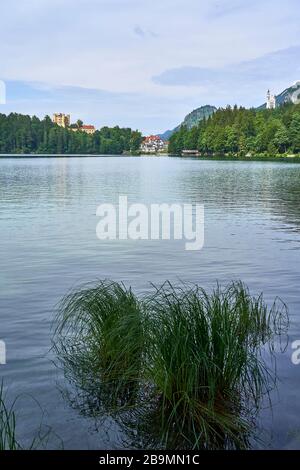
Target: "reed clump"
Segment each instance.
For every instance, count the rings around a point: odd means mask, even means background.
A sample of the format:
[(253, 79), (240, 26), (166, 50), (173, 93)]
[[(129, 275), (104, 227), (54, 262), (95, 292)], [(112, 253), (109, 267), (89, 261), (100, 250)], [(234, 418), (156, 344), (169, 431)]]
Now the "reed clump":
[[(91, 388), (91, 379), (97, 388), (101, 382), (102, 393), (106, 389), (108, 397), (120, 395), (119, 391), (126, 394), (135, 389), (142, 374), (144, 343), (143, 314), (139, 301), (130, 289), (126, 289), (124, 285), (109, 281), (101, 281), (95, 285), (89, 285), (67, 295), (63, 300), (58, 313), (58, 324), (55, 335), (55, 346), (60, 358), (68, 370), (76, 371), (76, 378), (80, 380), (83, 387)], [(113, 394), (113, 390), (119, 392)]]
[[(51, 428), (43, 424), (42, 419), (38, 427), (33, 432), (34, 436), (32, 439), (24, 443), (20, 441), (17, 435), (17, 424), (22, 418), (17, 413), (17, 408), (20, 408), (20, 404), (16, 403), (22, 398), (22, 395), (17, 396), (14, 400), (7, 400), (8, 392), (4, 393), (4, 382), (0, 382), (0, 451), (11, 450), (34, 450), (40, 448), (45, 448), (52, 437), (56, 437), (55, 438), (61, 447), (62, 443), (59, 437), (52, 432)], [(31, 397), (27, 396), (27, 398), (31, 398), (40, 410), (42, 411), (38, 402)]]
[(58, 318), (59, 351), (65, 364), (93, 382), (99, 378), (99, 387), (105, 389), (109, 383), (110, 396), (114, 394), (113, 390), (120, 390), (119, 384), (138, 384), (138, 391), (130, 405), (134, 405), (139, 417), (143, 416), (142, 410), (147, 408), (147, 417), (152, 416), (152, 428), (159, 440), (159, 446), (167, 448), (241, 448), (247, 446), (248, 438), (253, 426), (253, 417), (263, 398), (275, 384), (275, 370), (270, 369), (264, 358), (263, 352), (267, 347), (272, 354), (276, 335), (280, 336), (287, 330), (288, 324), (287, 308), (277, 299), (271, 308), (266, 305), (261, 294), (254, 298), (242, 282), (233, 282), (225, 288), (218, 286), (210, 293), (196, 285), (172, 285), (169, 281), (154, 290), (152, 294), (138, 300), (129, 288), (113, 282), (103, 281), (92, 287), (84, 288), (67, 296), (62, 302)]
[(246, 287), (240, 282), (231, 284), (223, 290), (218, 285), (211, 294), (197, 286), (173, 286), (168, 281), (152, 295), (148, 304), (151, 338), (149, 352), (149, 376), (155, 385), (160, 398), (160, 410), (163, 433), (166, 438), (174, 427), (181, 437), (189, 441), (194, 445), (201, 441), (209, 448), (218, 447), (220, 442), (224, 442), (224, 438), (235, 442), (236, 446), (242, 446), (240, 435), (249, 432), (252, 421), (248, 419), (253, 409), (258, 407), (262, 396), (268, 393), (274, 382), (275, 377), (264, 361), (261, 353), (263, 347), (267, 345), (272, 349), (274, 335), (287, 326), (287, 314), (285, 306), (277, 301), (269, 310), (264, 302), (262, 295), (253, 298)]
[(7, 450), (17, 450), (21, 448), (17, 440), (16, 435), (16, 418), (14, 410), (14, 404), (9, 408), (6, 404), (4, 394), (3, 383), (0, 386), (0, 451)]

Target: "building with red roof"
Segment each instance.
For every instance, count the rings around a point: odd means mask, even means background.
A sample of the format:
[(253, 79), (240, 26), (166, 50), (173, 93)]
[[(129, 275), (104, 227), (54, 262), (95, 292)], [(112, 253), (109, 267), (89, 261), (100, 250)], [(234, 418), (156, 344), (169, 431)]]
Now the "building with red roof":
[(81, 131), (86, 133), (89, 134), (94, 134), (96, 130), (94, 126), (92, 125), (82, 125), (80, 129)]
[(141, 145), (140, 150), (143, 153), (150, 154), (154, 154), (166, 151), (167, 149), (167, 143), (162, 140), (158, 135), (151, 135), (144, 138)]

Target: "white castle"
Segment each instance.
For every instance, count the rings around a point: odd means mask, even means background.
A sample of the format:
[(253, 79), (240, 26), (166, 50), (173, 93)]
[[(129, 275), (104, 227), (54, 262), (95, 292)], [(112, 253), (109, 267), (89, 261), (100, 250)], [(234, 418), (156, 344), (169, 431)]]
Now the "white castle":
[(271, 94), (269, 89), (267, 92), (267, 106), (266, 104), (267, 109), (275, 109), (276, 107), (276, 96)]

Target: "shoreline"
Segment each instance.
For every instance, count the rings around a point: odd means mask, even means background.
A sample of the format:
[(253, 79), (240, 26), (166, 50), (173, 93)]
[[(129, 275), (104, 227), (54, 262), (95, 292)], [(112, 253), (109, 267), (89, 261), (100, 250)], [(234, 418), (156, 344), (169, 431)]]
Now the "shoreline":
[(215, 155), (199, 156), (191, 155), (185, 156), (178, 154), (136, 154), (134, 155), (129, 153), (127, 154), (37, 154), (31, 153), (29, 154), (0, 154), (0, 159), (23, 159), (46, 158), (90, 158), (109, 157), (120, 158), (124, 157), (126, 158), (130, 157), (139, 158), (150, 157), (154, 158), (161, 157), (170, 157), (190, 160), (211, 161), (249, 161), (247, 162), (256, 161), (283, 162), (300, 163), (300, 155), (280, 156), (279, 155), (273, 156), (244, 156), (225, 156), (221, 155), (219, 156)]

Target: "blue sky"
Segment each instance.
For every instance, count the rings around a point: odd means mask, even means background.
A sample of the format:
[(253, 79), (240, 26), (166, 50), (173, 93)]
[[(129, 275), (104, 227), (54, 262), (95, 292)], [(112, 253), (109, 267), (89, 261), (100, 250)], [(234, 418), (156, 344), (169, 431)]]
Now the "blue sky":
[(7, 92), (7, 105), (0, 105), (0, 113), (14, 111), (42, 116), (58, 111), (70, 113), (73, 121), (79, 118), (98, 127), (118, 125), (139, 128), (145, 133), (155, 133), (174, 127), (194, 108), (207, 104), (218, 106), (233, 104), (255, 106), (264, 102), (267, 87), (278, 93), (300, 78), (300, 15), (299, 0), (143, 0), (12, 0), (1, 3), (0, 26), (0, 79), (5, 80)]

